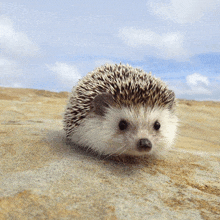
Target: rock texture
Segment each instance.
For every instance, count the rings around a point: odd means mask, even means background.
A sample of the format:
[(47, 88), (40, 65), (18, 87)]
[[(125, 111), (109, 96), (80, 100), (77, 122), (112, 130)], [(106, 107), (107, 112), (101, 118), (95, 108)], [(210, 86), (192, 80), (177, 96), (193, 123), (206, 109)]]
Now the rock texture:
[(85, 151), (74, 146), (66, 144), (62, 127), (62, 116), (67, 100), (68, 94), (64, 92), (60, 93), (27, 89), (0, 88), (0, 191), (0, 219), (97, 219), (110, 220), (123, 219), (127, 220), (144, 219), (211, 219), (209, 220), (220, 219), (220, 102), (200, 102), (179, 100), (178, 110), (180, 121), (179, 135), (175, 145), (166, 155), (152, 155), (142, 158), (103, 158)]

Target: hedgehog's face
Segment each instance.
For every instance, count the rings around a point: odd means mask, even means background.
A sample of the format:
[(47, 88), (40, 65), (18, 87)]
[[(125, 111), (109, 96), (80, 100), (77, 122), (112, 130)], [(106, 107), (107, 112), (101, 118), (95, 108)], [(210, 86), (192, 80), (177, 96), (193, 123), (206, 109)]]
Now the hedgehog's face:
[(104, 116), (103, 125), (103, 129), (106, 133), (108, 138), (106, 141), (108, 143), (105, 151), (111, 154), (118, 154), (141, 155), (146, 154), (155, 150), (158, 151), (165, 147), (169, 147), (172, 143), (174, 139), (176, 131), (177, 119), (168, 109), (154, 108), (141, 106), (132, 108), (124, 107), (120, 108), (112, 107), (109, 108)]
[[(154, 108), (144, 106), (128, 107), (116, 107), (109, 98), (109, 96), (103, 97), (103, 95), (96, 97), (95, 102), (94, 111), (87, 117), (77, 131), (78, 135), (78, 143), (90, 147), (98, 152), (102, 154), (114, 154), (118, 155), (122, 154), (135, 155), (143, 155), (155, 151), (153, 150), (159, 151), (165, 147), (169, 147), (172, 143), (175, 136), (177, 124), (177, 118), (171, 111), (171, 109), (154, 107)], [(77, 140), (77, 133), (73, 139)]]

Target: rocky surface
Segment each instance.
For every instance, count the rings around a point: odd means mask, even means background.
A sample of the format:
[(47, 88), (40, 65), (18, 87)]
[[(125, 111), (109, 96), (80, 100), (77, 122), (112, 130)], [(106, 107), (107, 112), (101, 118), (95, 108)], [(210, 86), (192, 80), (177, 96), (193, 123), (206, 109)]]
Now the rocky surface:
[(123, 219), (127, 220), (142, 219), (220, 219), (220, 102), (200, 102), (179, 100), (178, 111), (180, 122), (179, 134), (175, 146), (165, 155), (152, 155), (142, 158), (134, 158), (117, 160), (113, 158), (101, 158), (65, 143), (62, 127), (62, 114), (66, 104), (68, 93), (58, 93), (28, 89), (22, 89), (0, 88), (0, 196), (0, 219), (97, 219), (110, 220)]

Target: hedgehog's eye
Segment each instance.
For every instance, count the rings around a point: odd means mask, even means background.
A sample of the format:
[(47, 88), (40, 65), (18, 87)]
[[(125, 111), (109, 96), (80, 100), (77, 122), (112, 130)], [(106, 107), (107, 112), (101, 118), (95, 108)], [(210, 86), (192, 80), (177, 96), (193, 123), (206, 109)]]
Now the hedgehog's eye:
[(160, 124), (157, 120), (154, 124), (154, 128), (155, 130), (159, 130), (161, 125)]
[(128, 126), (128, 125), (127, 121), (123, 120), (122, 119), (119, 123), (119, 129), (121, 130), (125, 130)]

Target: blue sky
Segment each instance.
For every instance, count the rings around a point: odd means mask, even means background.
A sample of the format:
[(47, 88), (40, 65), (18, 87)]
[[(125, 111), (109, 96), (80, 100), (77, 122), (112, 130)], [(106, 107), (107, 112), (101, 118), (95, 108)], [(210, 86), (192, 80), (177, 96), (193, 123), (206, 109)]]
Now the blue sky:
[(69, 0), (57, 1), (40, 0), (36, 1), (19, 0), (17, 1), (7, 0), (0, 1), (0, 86), (42, 89), (57, 91), (70, 91), (80, 78), (100, 65), (107, 63), (123, 63), (138, 67), (164, 80), (175, 91), (177, 98), (201, 100), (220, 100), (220, 0), (157, 0), (135, 1), (115, 0), (107, 1), (95, 0), (67, 1)]

